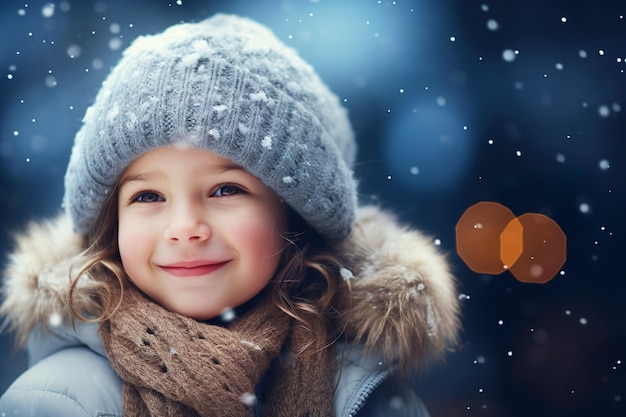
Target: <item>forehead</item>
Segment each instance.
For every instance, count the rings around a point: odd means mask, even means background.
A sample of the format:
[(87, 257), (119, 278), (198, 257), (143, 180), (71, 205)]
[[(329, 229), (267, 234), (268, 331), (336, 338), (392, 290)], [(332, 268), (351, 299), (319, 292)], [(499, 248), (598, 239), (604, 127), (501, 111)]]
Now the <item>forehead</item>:
[(221, 156), (211, 151), (186, 145), (175, 145), (153, 149), (144, 153), (138, 157), (129, 165), (127, 169), (138, 166), (143, 166), (148, 164), (157, 163), (176, 162), (183, 159), (190, 163), (195, 162), (200, 162), (209, 165), (215, 165), (242, 168), (229, 159)]
[(190, 170), (194, 171), (222, 172), (232, 170), (238, 170), (246, 172), (243, 168), (230, 160), (220, 156), (210, 151), (187, 146), (170, 146), (151, 150), (141, 155), (132, 162), (124, 171), (120, 177), (120, 181), (123, 183), (130, 177), (148, 171), (154, 171), (155, 173), (173, 171), (177, 172)]

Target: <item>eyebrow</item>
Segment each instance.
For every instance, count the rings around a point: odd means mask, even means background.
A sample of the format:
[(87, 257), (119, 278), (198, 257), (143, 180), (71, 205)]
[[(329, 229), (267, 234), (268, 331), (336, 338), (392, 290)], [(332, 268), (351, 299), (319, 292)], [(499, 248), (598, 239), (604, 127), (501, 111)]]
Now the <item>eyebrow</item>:
[(124, 185), (130, 182), (139, 181), (148, 181), (149, 179), (158, 175), (155, 171), (154, 173), (150, 172), (152, 173), (144, 173), (126, 176), (121, 179), (119, 186), (120, 189), (124, 187)]
[[(119, 186), (120, 189), (126, 184), (130, 182), (137, 181), (147, 181), (151, 179), (157, 178), (163, 175), (161, 171), (156, 170), (154, 171), (150, 171), (126, 176), (121, 179)], [(218, 164), (214, 165), (209, 169), (206, 170), (214, 174), (220, 174), (231, 171), (242, 171), (247, 172), (244, 168), (234, 163), (226, 163), (222, 164)]]

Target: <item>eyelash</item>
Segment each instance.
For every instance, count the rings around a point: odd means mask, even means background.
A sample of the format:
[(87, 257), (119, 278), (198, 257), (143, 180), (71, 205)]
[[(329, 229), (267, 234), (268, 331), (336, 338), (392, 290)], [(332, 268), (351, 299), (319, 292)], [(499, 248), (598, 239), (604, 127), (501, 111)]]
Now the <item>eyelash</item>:
[[(150, 203), (159, 202), (164, 199), (158, 192), (151, 190), (143, 190), (134, 194), (130, 199), (130, 203)], [(242, 194), (246, 192), (242, 187), (232, 184), (227, 183), (223, 184), (220, 184), (208, 197), (228, 197), (232, 195)], [(227, 187), (232, 187), (236, 191), (232, 194), (224, 195), (215, 195), (222, 190)], [(139, 199), (146, 195), (154, 195), (159, 199), (152, 201), (140, 201)]]
[[(241, 187), (237, 185), (228, 183), (224, 183), (226, 184), (221, 184), (216, 188), (214, 192), (209, 195), (214, 197), (216, 193), (224, 188), (229, 187), (235, 188), (235, 192), (236, 191), (234, 195), (245, 193), (245, 190)], [(225, 195), (227, 196), (218, 196), (221, 197), (227, 197), (230, 195)]]
[(139, 201), (140, 198), (144, 196), (149, 194), (157, 196), (159, 199), (163, 199), (159, 194), (158, 192), (150, 190), (143, 190), (141, 191), (136, 193), (129, 199), (130, 203), (152, 203), (157, 201)]

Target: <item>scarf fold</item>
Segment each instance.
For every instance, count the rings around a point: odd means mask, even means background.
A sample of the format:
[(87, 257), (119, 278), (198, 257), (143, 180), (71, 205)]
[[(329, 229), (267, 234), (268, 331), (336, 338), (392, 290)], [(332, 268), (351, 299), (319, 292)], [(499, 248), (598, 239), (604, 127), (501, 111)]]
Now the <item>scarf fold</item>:
[(275, 305), (269, 294), (262, 294), (256, 304), (226, 327), (202, 323), (169, 311), (157, 303), (148, 299), (135, 287), (125, 289), (122, 304), (115, 314), (101, 326), (100, 333), (111, 365), (124, 381), (123, 390), (123, 412), (125, 417), (175, 417), (212, 416), (234, 417), (255, 416), (257, 386), (264, 375), (264, 390), (266, 394), (263, 415), (272, 417), (293, 416), (334, 416), (332, 376), (334, 363), (333, 348), (328, 348), (297, 356), (294, 353), (303, 339), (305, 330)]

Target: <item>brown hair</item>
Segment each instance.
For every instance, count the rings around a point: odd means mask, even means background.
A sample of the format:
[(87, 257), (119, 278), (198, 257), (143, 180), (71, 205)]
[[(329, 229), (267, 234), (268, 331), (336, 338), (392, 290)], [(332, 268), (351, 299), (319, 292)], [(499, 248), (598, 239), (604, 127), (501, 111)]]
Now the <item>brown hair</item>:
[[(291, 208), (287, 207), (290, 231), (283, 237), (286, 242), (276, 273), (270, 283), (273, 300), (280, 309), (293, 318), (308, 331), (310, 337), (300, 343), (299, 353), (309, 350), (324, 348), (340, 335), (337, 326), (339, 316), (335, 307), (345, 296), (343, 281), (340, 277), (341, 260), (334, 245), (323, 238)], [(69, 305), (74, 318), (92, 322), (104, 322), (114, 314), (121, 303), (124, 289), (130, 282), (122, 266), (118, 245), (118, 204), (119, 182), (113, 189), (87, 238), (88, 247), (81, 256), (80, 266), (73, 275), (70, 286)], [(86, 277), (90, 285), (81, 285), (81, 277)]]

